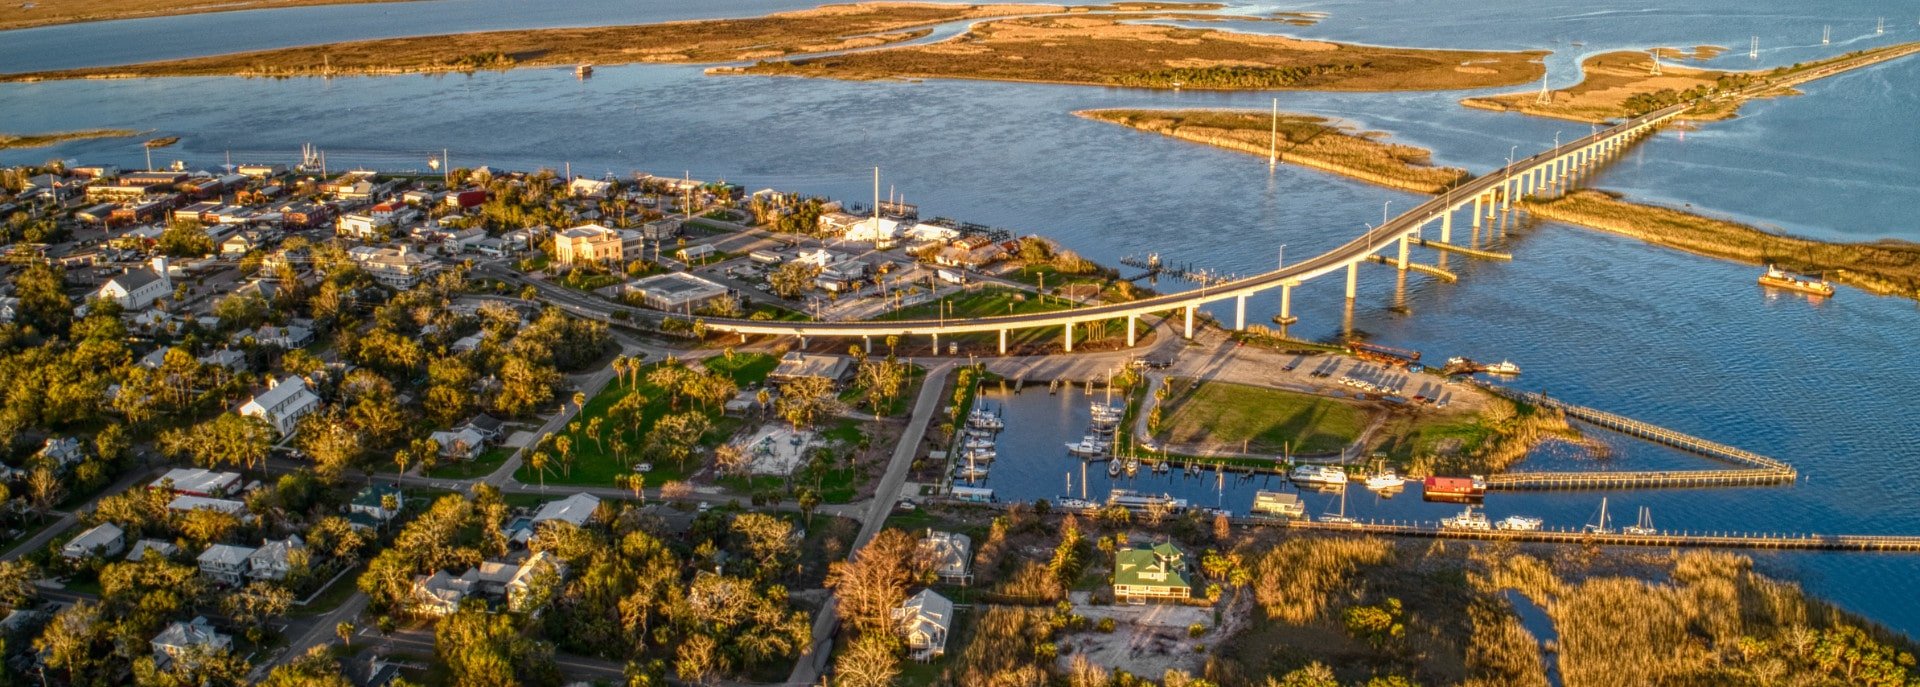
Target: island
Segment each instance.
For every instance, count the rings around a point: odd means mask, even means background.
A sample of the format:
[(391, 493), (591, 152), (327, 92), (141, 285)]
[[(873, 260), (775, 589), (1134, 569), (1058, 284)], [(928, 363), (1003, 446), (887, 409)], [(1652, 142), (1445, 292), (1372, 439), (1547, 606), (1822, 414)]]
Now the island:
[(406, 2), (414, 0), (209, 0), (184, 4), (167, 0), (37, 0), (19, 3), (0, 19), (0, 30), (5, 30), (74, 23), (247, 10), (383, 2)]
[(528, 67), (640, 63), (704, 63), (766, 59), (880, 46), (927, 36), (932, 25), (981, 18), (1075, 12), (1146, 12), (1212, 10), (1221, 6), (1208, 3), (1129, 3), (1076, 7), (1036, 4), (957, 5), (909, 2), (873, 2), (832, 5), (749, 18), (684, 21), (637, 25), (479, 32), (346, 42), (125, 65), (0, 75), (0, 81), (29, 81), (86, 78), (130, 78), (176, 76), (333, 76), (460, 72)]
[[(1544, 103), (1537, 92), (1466, 98), (1460, 102), (1469, 107), (1596, 123), (1643, 114), (1685, 101), (1702, 101), (1683, 116), (1691, 120), (1716, 120), (1734, 117), (1742, 104), (1752, 98), (1795, 94), (1794, 85), (1920, 52), (1920, 41), (1876, 48), (1763, 71), (1724, 71), (1674, 65), (1666, 60), (1681, 58), (1705, 59), (1717, 53), (1715, 46), (1701, 46), (1690, 52), (1661, 47), (1648, 52), (1636, 51), (1609, 52), (1590, 57), (1582, 62), (1583, 79), (1571, 87), (1548, 92)], [(1663, 58), (1656, 68), (1654, 53)]]
[(1519, 52), (1416, 49), (1354, 45), (1281, 36), (1141, 23), (1143, 19), (1193, 19), (1197, 17), (1085, 15), (1012, 18), (981, 23), (960, 36), (941, 42), (795, 60), (767, 60), (746, 68), (723, 70), (741, 73), (859, 79), (900, 78), (954, 78), (1171, 89), (1392, 91), (1469, 89), (1512, 85), (1537, 80), (1544, 72), (1540, 51)]
[(1318, 116), (1294, 113), (1273, 113), (1249, 110), (1164, 110), (1110, 109), (1080, 111), (1073, 114), (1084, 118), (1114, 123), (1181, 139), (1264, 156), (1272, 154), (1279, 162), (1298, 164), (1394, 188), (1434, 194), (1469, 177), (1467, 170), (1429, 165), (1431, 152), (1415, 146), (1385, 142), (1383, 132), (1360, 132)]
[(124, 129), (89, 129), (71, 131), (36, 134), (12, 134), (0, 133), (0, 149), (30, 148), (43, 147), (69, 141), (96, 138), (113, 138), (133, 136), (140, 132)]

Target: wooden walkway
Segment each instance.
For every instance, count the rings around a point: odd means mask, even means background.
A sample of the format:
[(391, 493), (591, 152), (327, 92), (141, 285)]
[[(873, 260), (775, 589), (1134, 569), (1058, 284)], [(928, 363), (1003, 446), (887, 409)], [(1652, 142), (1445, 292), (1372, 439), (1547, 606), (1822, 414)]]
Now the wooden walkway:
[(1902, 552), (1920, 552), (1920, 536), (1836, 535), (1772, 533), (1661, 531), (1650, 534), (1629, 534), (1622, 532), (1595, 533), (1572, 529), (1545, 529), (1534, 531), (1489, 530), (1485, 531), (1446, 529), (1430, 523), (1326, 523), (1266, 518), (1235, 518), (1235, 524), (1255, 526), (1275, 526), (1308, 531), (1347, 532), (1377, 535), (1453, 539), (1671, 548), (1685, 547)]
[[(1408, 270), (1424, 273), (1447, 282), (1454, 282), (1458, 281), (1458, 275), (1446, 269), (1436, 266), (1415, 262), (1410, 260), (1407, 265)], [(1387, 256), (1375, 254), (1368, 258), (1371, 262), (1397, 267), (1399, 263), (1397, 259)]]
[(1505, 261), (1512, 261), (1515, 257), (1510, 253), (1482, 250), (1423, 238), (1413, 240), (1416, 245), (1442, 251), (1451, 252), (1478, 258)]
[(1517, 401), (1564, 412), (1568, 417), (1624, 434), (1738, 466), (1727, 470), (1523, 472), (1492, 475), (1486, 480), (1490, 489), (1513, 490), (1748, 486), (1792, 483), (1797, 480), (1797, 470), (1790, 465), (1777, 459), (1612, 413), (1556, 400), (1536, 392), (1521, 391), (1476, 380), (1476, 386)]

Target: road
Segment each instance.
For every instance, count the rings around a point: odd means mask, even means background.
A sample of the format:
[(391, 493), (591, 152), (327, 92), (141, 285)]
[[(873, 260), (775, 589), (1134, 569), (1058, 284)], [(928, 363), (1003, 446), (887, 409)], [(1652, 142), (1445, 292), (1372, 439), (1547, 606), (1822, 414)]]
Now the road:
[[(901, 438), (875, 491), (875, 497), (867, 504), (865, 516), (853, 547), (855, 554), (877, 534), (892, 511), (927, 428), (946, 396), (944, 384), (953, 367), (950, 360), (930, 368), (916, 400), (909, 425)], [(809, 648), (797, 662), (785, 685), (805, 687), (817, 684), (827, 658), (831, 653), (833, 636), (838, 623), (837, 598), (830, 598), (816, 616)]]
[(79, 507), (60, 514), (60, 518), (34, 535), (0, 556), (0, 560), (11, 561), (44, 547), (55, 538), (78, 523), (79, 516), (91, 511), (102, 497), (123, 492), (136, 485), (153, 479), (155, 471), (151, 468), (143, 467), (130, 471), (117, 481), (101, 490), (93, 497)]

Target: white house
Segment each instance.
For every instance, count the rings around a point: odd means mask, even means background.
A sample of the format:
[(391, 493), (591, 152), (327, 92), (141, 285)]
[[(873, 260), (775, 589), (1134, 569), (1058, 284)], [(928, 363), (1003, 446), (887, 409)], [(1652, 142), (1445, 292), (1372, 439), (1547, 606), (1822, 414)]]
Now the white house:
[(95, 294), (98, 298), (115, 302), (129, 312), (143, 309), (171, 293), (173, 288), (167, 273), (167, 262), (165, 257), (155, 257), (151, 268), (133, 269), (109, 279)]
[(298, 535), (291, 535), (283, 540), (266, 540), (260, 548), (256, 549), (248, 556), (247, 574), (251, 579), (277, 581), (285, 579), (289, 573), (293, 571), (297, 558), (296, 553), (304, 550), (304, 543)]
[(907, 600), (903, 606), (894, 610), (894, 617), (905, 639), (911, 656), (916, 660), (924, 661), (944, 655), (947, 638), (953, 615), (953, 603), (949, 600), (929, 589), (924, 590)]
[(552, 570), (555, 582), (566, 576), (567, 566), (544, 551), (535, 553), (520, 564), (491, 561), (485, 561), (457, 576), (438, 570), (431, 576), (416, 576), (414, 583), (414, 610), (423, 614), (442, 616), (455, 612), (466, 598), (476, 594), (505, 599), (507, 611), (521, 611), (530, 592), (534, 591), (535, 578), (544, 571)]
[(136, 542), (125, 559), (131, 562), (141, 562), (149, 556), (156, 556), (160, 558), (170, 558), (178, 552), (178, 547), (172, 543), (155, 539), (142, 539)]
[(200, 468), (176, 468), (170, 470), (149, 486), (157, 489), (170, 485), (170, 491), (175, 494), (217, 498), (231, 494), (240, 483), (242, 476), (234, 472), (218, 472)]
[(899, 221), (883, 218), (873, 218), (869, 217), (854, 224), (847, 228), (844, 238), (850, 241), (881, 242), (893, 240), (901, 234), (903, 225)]
[(103, 523), (87, 530), (66, 543), (62, 548), (62, 556), (71, 560), (78, 560), (93, 556), (108, 558), (119, 554), (124, 548), (124, 531), (119, 527), (111, 523)]
[(322, 400), (309, 389), (303, 379), (293, 374), (281, 379), (269, 378), (271, 387), (238, 408), (239, 414), (263, 419), (283, 436), (292, 434), (301, 418), (319, 408)]
[(362, 214), (346, 214), (339, 217), (336, 223), (336, 234), (343, 237), (365, 240), (375, 240), (383, 237), (392, 223), (389, 219), (378, 219), (370, 215)]
[(541, 524), (548, 522), (564, 522), (577, 526), (583, 526), (599, 506), (601, 501), (598, 497), (585, 493), (577, 493), (566, 498), (544, 504), (531, 520), (529, 525), (512, 533), (512, 538), (516, 543), (527, 543)]
[(169, 661), (189, 656), (196, 652), (211, 653), (230, 649), (232, 638), (215, 630), (204, 617), (196, 617), (190, 622), (174, 622), (150, 641), (155, 658), (163, 665)]
[(429, 438), (439, 446), (441, 456), (461, 461), (466, 461), (477, 457), (486, 446), (487, 438), (478, 430), (469, 426), (463, 426), (458, 428), (433, 432)]
[(708, 303), (729, 293), (725, 286), (689, 273), (671, 272), (643, 278), (625, 286), (628, 293), (637, 294), (648, 307), (671, 312), (682, 312), (703, 307)]
[(956, 584), (970, 584), (972, 577), (970, 569), (971, 558), (970, 539), (966, 534), (928, 530), (926, 537), (920, 541), (919, 550), (922, 556), (931, 563), (933, 570), (941, 581)]
[(245, 579), (249, 571), (249, 562), (256, 549), (249, 547), (220, 544), (215, 544), (202, 553), (197, 560), (202, 574), (217, 581), (230, 585), (240, 585)]

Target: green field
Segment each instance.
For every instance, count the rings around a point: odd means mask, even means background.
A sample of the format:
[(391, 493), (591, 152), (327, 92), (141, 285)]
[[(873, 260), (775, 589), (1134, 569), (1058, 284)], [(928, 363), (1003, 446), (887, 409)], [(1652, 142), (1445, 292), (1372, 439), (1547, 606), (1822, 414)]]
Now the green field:
[(482, 477), (491, 473), (510, 458), (515, 449), (503, 446), (497, 446), (487, 450), (467, 463), (452, 463), (438, 465), (425, 473), (429, 478), (461, 478)]
[[(643, 368), (639, 385), (631, 389), (616, 380), (587, 402), (584, 412), (575, 418), (583, 431), (571, 435), (575, 457), (571, 469), (562, 469), (557, 456), (542, 479), (527, 459), (515, 474), (517, 480), (530, 484), (615, 486), (615, 476), (630, 473), (632, 463), (652, 461), (654, 469), (645, 476), (649, 487), (669, 481), (682, 480), (701, 464), (698, 458), (688, 459), (685, 472), (676, 461), (657, 460), (645, 455), (643, 448), (629, 436), (631, 459), (625, 460), (613, 453), (610, 439), (615, 429), (612, 418), (604, 419), (603, 444), (596, 444), (583, 430), (593, 418), (606, 418), (610, 409), (630, 393), (641, 393), (649, 400), (642, 408), (637, 422), (641, 438), (663, 416), (673, 412), (670, 401), (662, 389), (645, 381), (645, 375), (661, 363), (656, 363)], [(778, 361), (767, 354), (736, 353), (731, 361), (719, 357), (705, 361), (708, 368), (731, 377), (742, 386), (763, 381)], [(710, 448), (725, 440), (739, 425), (739, 419), (724, 416), (720, 407), (699, 408), (683, 397), (679, 412), (696, 411), (705, 413), (714, 425), (701, 442)]]
[(1249, 452), (1311, 454), (1338, 452), (1358, 437), (1367, 422), (1366, 412), (1336, 399), (1274, 389), (1218, 381), (1200, 382), (1189, 379), (1170, 379), (1160, 435), (1162, 442), (1181, 445), (1204, 445), (1226, 450), (1238, 450), (1243, 443)]
[[(1017, 314), (1055, 312), (1069, 309), (1072, 303), (1052, 296), (1045, 297), (1009, 288), (989, 286), (945, 298), (948, 319), (966, 319)], [(1012, 329), (1008, 334), (1008, 345), (1012, 347), (1060, 345), (1064, 332), (1058, 327)], [(1076, 325), (1075, 344), (1125, 337), (1125, 319), (1117, 318), (1110, 320)], [(911, 320), (938, 320), (942, 301), (930, 301), (888, 312), (872, 319), (888, 321)], [(941, 338), (943, 347), (948, 341), (959, 343), (964, 349), (978, 352), (983, 345), (990, 351), (997, 351), (998, 333), (988, 332), (956, 335)], [(915, 337), (913, 341), (901, 341), (902, 351), (927, 343), (925, 338)], [(1143, 325), (1141, 330), (1143, 337), (1148, 329)], [(1049, 278), (1049, 289), (1054, 284)]]

